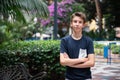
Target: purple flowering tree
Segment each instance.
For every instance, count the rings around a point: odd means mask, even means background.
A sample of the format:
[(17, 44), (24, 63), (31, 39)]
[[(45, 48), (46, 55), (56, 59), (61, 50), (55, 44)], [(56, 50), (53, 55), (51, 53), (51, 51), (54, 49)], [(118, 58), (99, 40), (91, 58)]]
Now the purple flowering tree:
[[(61, 23), (65, 22), (67, 18), (69, 12), (70, 13), (72, 10), (71, 5), (76, 1), (74, 0), (62, 0), (62, 1), (57, 3), (57, 11), (58, 21), (57, 19), (58, 24)], [(42, 26), (53, 25), (54, 9), (54, 1), (52, 4), (48, 6), (49, 12), (49, 18), (45, 19), (41, 19), (39, 20), (42, 25)]]

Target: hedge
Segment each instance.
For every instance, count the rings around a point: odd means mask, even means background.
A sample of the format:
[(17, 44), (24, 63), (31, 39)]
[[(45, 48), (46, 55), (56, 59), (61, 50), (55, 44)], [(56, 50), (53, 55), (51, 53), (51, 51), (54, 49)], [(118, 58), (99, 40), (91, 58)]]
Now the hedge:
[(39, 41), (22, 41), (16, 42), (4, 43), (1, 45), (0, 46), (0, 67), (2, 67), (4, 65), (10, 65), (18, 63), (24, 63), (25, 65), (28, 69), (31, 74), (34, 75), (38, 73), (42, 70), (43, 70), (43, 65), (46, 64), (47, 66), (47, 70), (46, 70), (48, 74), (47, 75), (46, 80), (61, 80), (65, 77), (64, 76), (65, 67), (61, 66), (59, 62), (59, 57), (60, 41), (58, 40), (43, 40), (45, 41), (39, 40), (41, 41), (37, 40)]

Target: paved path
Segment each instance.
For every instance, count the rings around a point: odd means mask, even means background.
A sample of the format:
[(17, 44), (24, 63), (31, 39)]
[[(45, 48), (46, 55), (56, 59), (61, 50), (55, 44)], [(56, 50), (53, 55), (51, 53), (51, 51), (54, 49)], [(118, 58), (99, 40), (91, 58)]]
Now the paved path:
[[(96, 61), (95, 66), (91, 68), (93, 79), (94, 80), (120, 80), (120, 58), (116, 58), (116, 60), (115, 61), (113, 60), (112, 59), (111, 64), (109, 63), (107, 63), (107, 59), (101, 58), (101, 56), (97, 56), (96, 59), (97, 57)], [(118, 62), (114, 62), (116, 61), (117, 61)]]

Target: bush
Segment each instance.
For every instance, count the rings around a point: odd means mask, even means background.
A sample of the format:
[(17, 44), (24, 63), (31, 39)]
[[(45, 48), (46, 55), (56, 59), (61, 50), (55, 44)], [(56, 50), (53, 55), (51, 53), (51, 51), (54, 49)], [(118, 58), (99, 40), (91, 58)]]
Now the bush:
[[(103, 55), (104, 51), (104, 46), (106, 46), (106, 45), (97, 43), (98, 42), (94, 42), (94, 48), (95, 54), (102, 55)], [(111, 46), (110, 44), (108, 45), (107, 46), (111, 49), (113, 54), (119, 54), (120, 52), (120, 45), (112, 44)]]
[(54, 80), (59, 80), (63, 79), (64, 75), (65, 68), (60, 65), (59, 62), (59, 54), (60, 42), (58, 39), (57, 41), (53, 40), (48, 40), (44, 41), (23, 41), (7, 43), (3, 43), (0, 47), (1, 51), (0, 49), (0, 62), (1, 60), (0, 64), (1, 68), (3, 65), (9, 65), (19, 63), (24, 63), (29, 70), (32, 75), (33, 75), (41, 71), (42, 69), (43, 71), (43, 64), (45, 63), (47, 66), (47, 70), (46, 70), (48, 74), (47, 77), (48, 80), (53, 80), (53, 76), (54, 78)]
[(115, 44), (113, 44), (112, 46), (111, 44), (111, 49), (113, 54), (117, 54), (120, 53), (120, 46)]
[(103, 55), (104, 52), (103, 51), (105, 45), (104, 44), (100, 44), (96, 42), (94, 42), (94, 50), (95, 54), (99, 55)]

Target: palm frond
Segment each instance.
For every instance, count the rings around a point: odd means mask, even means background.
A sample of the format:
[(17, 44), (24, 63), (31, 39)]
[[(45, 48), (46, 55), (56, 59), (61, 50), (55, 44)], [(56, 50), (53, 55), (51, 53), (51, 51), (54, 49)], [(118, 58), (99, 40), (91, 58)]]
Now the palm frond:
[(19, 19), (15, 17), (19, 17), (20, 18), (20, 15), (22, 20), (23, 19), (24, 20), (23, 16), (22, 15), (23, 15), (22, 11), (26, 11), (26, 13), (30, 14), (34, 14), (35, 16), (44, 17), (48, 17), (49, 12), (46, 4), (41, 0), (0, 0), (0, 20), (3, 19), (8, 19), (10, 15), (11, 16), (12, 16), (13, 19), (21, 20), (20, 19)]
[(25, 9), (27, 11), (31, 13), (32, 11), (32, 13), (36, 13), (41, 17), (48, 17), (49, 12), (46, 4), (41, 0), (17, 0), (15, 1), (19, 3), (17, 3), (21, 9)]

